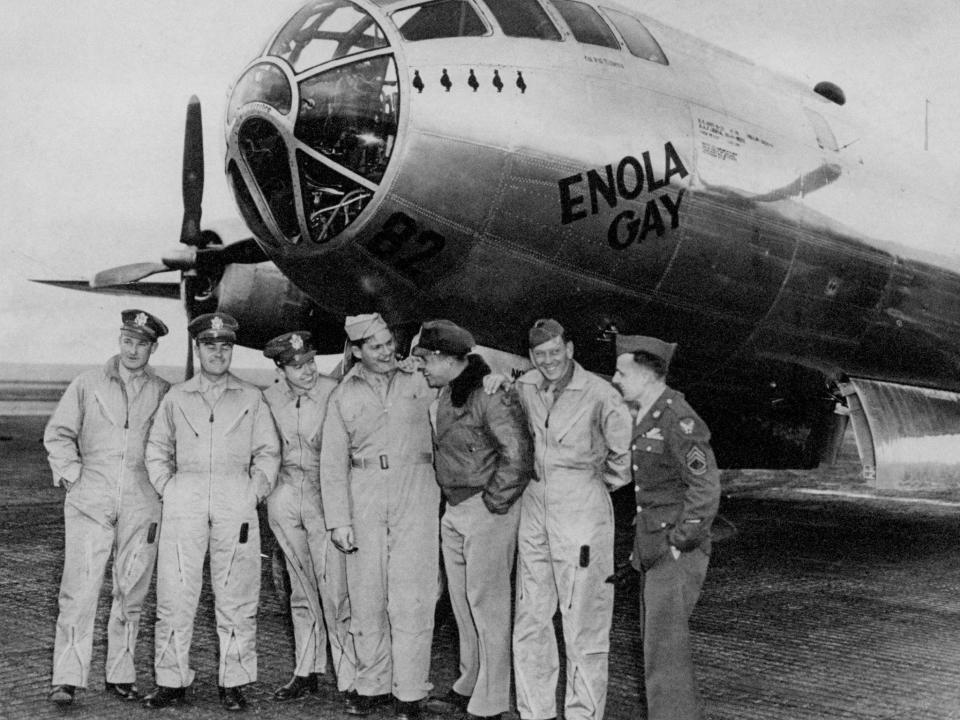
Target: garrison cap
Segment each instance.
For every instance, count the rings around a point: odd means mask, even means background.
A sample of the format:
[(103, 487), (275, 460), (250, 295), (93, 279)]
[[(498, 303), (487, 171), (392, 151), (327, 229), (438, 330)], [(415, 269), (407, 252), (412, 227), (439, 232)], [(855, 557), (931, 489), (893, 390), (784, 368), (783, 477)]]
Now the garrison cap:
[(420, 330), (418, 343), (412, 350), (412, 355), (423, 356), (438, 353), (459, 356), (465, 355), (471, 351), (476, 343), (471, 333), (447, 319), (440, 319), (424, 322)]
[(344, 328), (350, 341), (357, 342), (374, 335), (382, 330), (390, 329), (378, 312), (346, 317)]
[(122, 323), (121, 330), (152, 343), (169, 332), (167, 326), (156, 316), (138, 309), (128, 309), (121, 312)]
[(677, 346), (675, 343), (668, 343), (654, 337), (638, 335), (616, 335), (616, 351), (618, 356), (627, 353), (644, 352), (659, 358), (668, 366)]
[(528, 340), (530, 350), (556, 337), (562, 337), (565, 331), (563, 327), (560, 323), (553, 319), (539, 319), (534, 323), (529, 332)]
[(264, 348), (263, 353), (266, 357), (272, 359), (280, 367), (287, 365), (300, 365), (312, 359), (317, 354), (312, 342), (312, 334), (307, 331), (295, 331), (281, 335), (270, 340)]
[(210, 340), (236, 342), (236, 332), (239, 326), (238, 322), (231, 316), (225, 313), (216, 312), (201, 315), (193, 319), (188, 326), (188, 331), (197, 341)]

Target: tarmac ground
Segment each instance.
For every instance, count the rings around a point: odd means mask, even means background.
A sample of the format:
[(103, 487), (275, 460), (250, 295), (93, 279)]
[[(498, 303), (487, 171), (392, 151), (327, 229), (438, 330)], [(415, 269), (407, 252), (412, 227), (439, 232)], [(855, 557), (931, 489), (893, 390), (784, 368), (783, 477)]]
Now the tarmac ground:
[[(715, 546), (705, 587), (691, 623), (696, 666), (707, 720), (790, 720), (851, 719), (960, 720), (960, 508), (959, 497), (916, 502), (896, 498), (863, 496), (850, 463), (830, 472), (726, 473), (721, 513), (739, 529), (735, 536)], [(45, 416), (0, 416), (0, 718), (223, 718), (216, 691), (217, 650), (212, 601), (207, 577), (195, 628), (192, 662), (198, 673), (188, 704), (158, 712), (113, 700), (103, 692), (106, 620), (109, 610), (110, 574), (107, 570), (98, 607), (90, 688), (79, 692), (73, 706), (63, 711), (47, 701), (63, 548), (62, 492), (52, 487), (41, 442)], [(247, 689), (247, 716), (267, 718), (344, 718), (334, 683), (325, 677), (317, 694), (281, 705), (271, 699), (273, 690), (291, 677), (294, 647), (286, 608), (274, 591), (269, 562), (265, 562), (258, 632), (260, 681)], [(636, 584), (617, 590), (611, 646), (607, 720), (638, 720), (644, 717)], [(445, 597), (438, 603), (431, 676), (436, 692), (445, 692), (455, 678), (457, 662), (456, 628)], [(136, 657), (141, 689), (152, 689), (154, 593), (150, 591)], [(615, 496), (618, 513), (617, 554), (621, 561), (629, 551), (632, 496), (628, 488)], [(391, 718), (390, 710), (381, 710), (372, 720)]]

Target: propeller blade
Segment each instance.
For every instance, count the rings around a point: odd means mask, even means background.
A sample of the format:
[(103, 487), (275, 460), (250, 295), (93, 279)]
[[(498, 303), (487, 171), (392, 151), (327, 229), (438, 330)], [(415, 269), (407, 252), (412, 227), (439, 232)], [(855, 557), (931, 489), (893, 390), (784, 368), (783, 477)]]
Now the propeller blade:
[(200, 226), (204, 180), (204, 164), (201, 109), (199, 99), (195, 96), (191, 96), (187, 109), (185, 127), (182, 179), (182, 188), (184, 211), (180, 240), (185, 245), (202, 246)]
[(152, 275), (170, 270), (164, 263), (142, 262), (110, 268), (96, 273), (90, 280), (90, 287), (94, 289), (109, 286), (121, 285), (135, 282)]
[(176, 299), (180, 297), (180, 288), (179, 283), (165, 282), (130, 283), (117, 286), (97, 287), (91, 287), (89, 280), (53, 280), (31, 279), (32, 282), (40, 283), (67, 289), (104, 294), (131, 296), (154, 297)]

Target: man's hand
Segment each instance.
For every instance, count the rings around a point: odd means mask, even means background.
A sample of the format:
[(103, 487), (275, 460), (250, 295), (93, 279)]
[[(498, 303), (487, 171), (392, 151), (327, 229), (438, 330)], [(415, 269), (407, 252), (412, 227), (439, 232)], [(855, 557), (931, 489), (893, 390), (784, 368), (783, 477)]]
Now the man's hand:
[(397, 361), (397, 368), (402, 372), (409, 374), (416, 373), (422, 366), (422, 361), (418, 356), (412, 355)]
[(353, 530), (352, 526), (343, 526), (335, 528), (331, 531), (331, 538), (333, 542), (340, 551), (349, 554), (357, 551), (358, 549), (355, 543)]
[(498, 373), (490, 373), (484, 377), (482, 382), (484, 391), (487, 395), (494, 395), (500, 388), (507, 390), (511, 384), (507, 377)]

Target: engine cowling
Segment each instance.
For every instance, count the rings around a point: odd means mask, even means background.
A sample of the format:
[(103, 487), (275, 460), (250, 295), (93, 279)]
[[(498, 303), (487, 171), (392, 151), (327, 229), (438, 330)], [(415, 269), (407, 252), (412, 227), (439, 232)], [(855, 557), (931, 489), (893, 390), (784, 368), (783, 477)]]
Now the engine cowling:
[(308, 330), (313, 333), (318, 351), (322, 353), (340, 352), (343, 347), (342, 321), (325, 313), (308, 297), (285, 277), (272, 262), (253, 264), (231, 264), (226, 267), (216, 290), (217, 309), (236, 318), (239, 324), (238, 343), (248, 347), (260, 349), (273, 337), (292, 330)]

